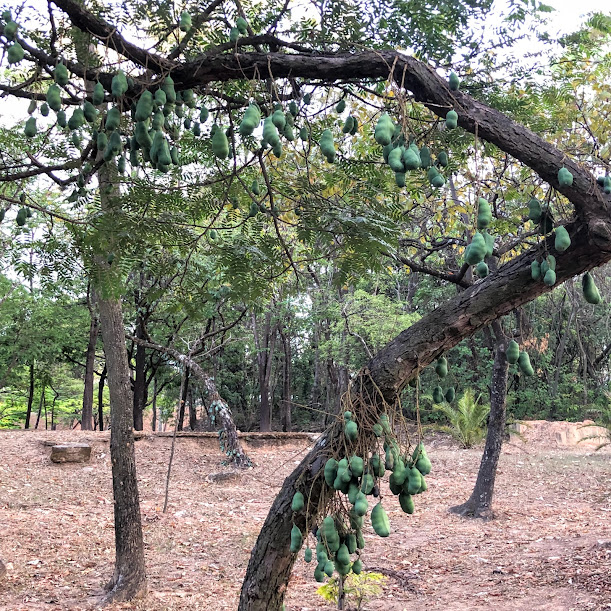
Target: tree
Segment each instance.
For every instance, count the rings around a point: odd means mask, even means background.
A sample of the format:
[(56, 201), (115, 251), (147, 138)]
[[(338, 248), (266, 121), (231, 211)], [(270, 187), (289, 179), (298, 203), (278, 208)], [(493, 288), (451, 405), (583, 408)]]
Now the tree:
[[(581, 164), (506, 115), (453, 86), (426, 63), (391, 49), (362, 50), (352, 43), (368, 28), (355, 28), (344, 47), (337, 45), (345, 31), (331, 13), (321, 12), (322, 32), (297, 31), (313, 44), (279, 38), (275, 32), (283, 12), (265, 17), (263, 34), (256, 34), (240, 10), (246, 34), (231, 32), (232, 42), (207, 41), (206, 54), (200, 55), (196, 43), (199, 24), (227, 19), (215, 14), (216, 2), (196, 17), (193, 34), (185, 18), (185, 36), (164, 56), (128, 42), (119, 29), (73, 0), (55, 0), (75, 28), (102, 42), (133, 67), (135, 77), (131, 90), (125, 74), (109, 66), (97, 68), (65, 60), (74, 80), (94, 78), (102, 89), (102, 99), (114, 103), (105, 116), (105, 126), (113, 141), (109, 154), (99, 155), (105, 141), (88, 135), (87, 145), (78, 148), (79, 154), (57, 164), (20, 157), (19, 170), (7, 171), (7, 181), (16, 181), (45, 173), (53, 178), (58, 171), (69, 173), (63, 184), (77, 184), (75, 199), (96, 172), (102, 193), (116, 193), (119, 179), (108, 179), (107, 167), (124, 166), (124, 142), (120, 133), (121, 113), (133, 104), (136, 126), (124, 115), (124, 134), (145, 150), (142, 159), (135, 145), (134, 166), (152, 163), (163, 176), (170, 171), (169, 132), (183, 133), (177, 124), (155, 130), (153, 143), (148, 144), (148, 109), (138, 112), (138, 103), (153, 107), (152, 92), (182, 92), (183, 106), (192, 103), (193, 89), (221, 88), (216, 92), (232, 130), (216, 124), (211, 148), (202, 146), (213, 175), (203, 181), (212, 194), (222, 192), (222, 203), (214, 213), (199, 215), (192, 226), (214, 243), (218, 236), (212, 226), (218, 218), (231, 222), (232, 212), (224, 208), (241, 197), (265, 211), (269, 231), (259, 231), (256, 238), (237, 234), (241, 222), (231, 226), (234, 236), (221, 261), (236, 285), (247, 291), (245, 270), (252, 261), (267, 261), (266, 279), (298, 268), (279, 223), (291, 211), (304, 212), (304, 205), (293, 206), (296, 193), (274, 191), (272, 183), (278, 172), (266, 146), (270, 144), (277, 159), (283, 154), (275, 122), (265, 146), (240, 147), (233, 124), (237, 110), (250, 102), (250, 82), (260, 87), (256, 92), (272, 114), (272, 101), (267, 94), (268, 80), (290, 85), (273, 91), (274, 102), (285, 96), (305, 102), (301, 88), (316, 86), (348, 96), (353, 88), (375, 92), (406, 123), (400, 102), (395, 109), (385, 96), (386, 83), (403, 98), (410, 95), (430, 124), (456, 125), (504, 151), (551, 186), (548, 197), (573, 208), (564, 225), (572, 243), (567, 251), (556, 251), (544, 219), (541, 241), (524, 251), (518, 239), (510, 254), (518, 254), (404, 331), (372, 357), (352, 382), (347, 401), (357, 418), (395, 412), (400, 392), (420, 370), (453, 346), (523, 304), (553, 288), (531, 277), (531, 261), (550, 252), (556, 252), (556, 285), (611, 259), (611, 226), (608, 213), (609, 200), (589, 170), (597, 163)], [(116, 206), (102, 198), (101, 219), (96, 219), (92, 270), (100, 275), (100, 316), (111, 390), (113, 438), (123, 443), (112, 443), (117, 539), (116, 586), (126, 585), (122, 597), (131, 597), (145, 588), (131, 427), (129, 381), (120, 298), (104, 291), (103, 280), (112, 266), (128, 268), (143, 248), (147, 234), (164, 226), (159, 217), (151, 229), (132, 220), (119, 200)], [(326, 459), (343, 444), (342, 423), (338, 419), (286, 481), (271, 510), (255, 546), (242, 591), (240, 609), (279, 609), (295, 557), (289, 550), (292, 499), (295, 491), (307, 490), (308, 523), (314, 524), (325, 505), (318, 502), (325, 491), (321, 473)], [(318, 251), (341, 247), (347, 258), (339, 265), (338, 284), (349, 275), (345, 261), (359, 262), (353, 273), (376, 264), (377, 254), (395, 243), (385, 235), (384, 224), (367, 220), (372, 233), (357, 230), (361, 217), (337, 213), (336, 199), (321, 189), (312, 199), (326, 203), (335, 228), (313, 239), (313, 227), (306, 224), (311, 210), (305, 209), (304, 225), (298, 224), (304, 243), (318, 241)], [(11, 47), (11, 57), (20, 57), (19, 45), (32, 63), (63, 81), (53, 46), (38, 35), (29, 42), (19, 35)], [(308, 143), (317, 139), (329, 164), (338, 154), (333, 144), (332, 117), (322, 118), (306, 134)], [(259, 188), (244, 189), (251, 165), (259, 167), (266, 193), (265, 198), (254, 197)], [(174, 17), (162, 11), (154, 24), (159, 32), (177, 31)], [(20, 85), (4, 87), (11, 94), (36, 100), (45, 95)], [(360, 195), (369, 194), (373, 184), (389, 190), (388, 180), (364, 181)], [(80, 95), (70, 95), (60, 102), (84, 112)], [(375, 442), (373, 431), (363, 426), (360, 435), (365, 449)], [(115, 464), (128, 480), (131, 495), (125, 496)], [(433, 187), (443, 181), (438, 169), (428, 175)], [(341, 155), (349, 159), (352, 149), (358, 154), (359, 146), (346, 145)], [(296, 516), (295, 527), (304, 531), (305, 516)], [(155, 175), (151, 188), (164, 184), (161, 175)], [(292, 143), (295, 134), (286, 129), (285, 139)], [(25, 134), (35, 132), (29, 119)], [(371, 142), (371, 130), (367, 126), (363, 133)], [(89, 162), (81, 174), (72, 171)], [(133, 554), (131, 569), (123, 563)], [(78, 113), (72, 125), (83, 124)], [(6, 200), (18, 206), (18, 200), (11, 196)], [(231, 187), (240, 184), (240, 197)], [(233, 167), (221, 163), (229, 156)], [(221, 87), (230, 82), (237, 90)], [(406, 177), (394, 176), (399, 185)], [(164, 126), (163, 113), (156, 120)], [(417, 133), (426, 139), (427, 129)], [(387, 139), (392, 144), (393, 126)], [(469, 265), (462, 264), (463, 277)]]

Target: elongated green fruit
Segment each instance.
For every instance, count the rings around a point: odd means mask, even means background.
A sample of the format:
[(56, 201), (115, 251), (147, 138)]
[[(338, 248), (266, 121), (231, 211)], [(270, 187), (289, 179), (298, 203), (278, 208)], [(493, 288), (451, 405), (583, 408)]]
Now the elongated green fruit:
[(103, 87), (101, 83), (97, 82), (93, 88), (92, 97), (92, 103), (96, 106), (101, 105), (104, 100), (105, 92)]
[(371, 515), (371, 519), (373, 528), (377, 535), (381, 537), (385, 537), (389, 536), (390, 532), (390, 523), (387, 515), (381, 503), (378, 503), (372, 511)]
[(279, 131), (283, 130), (286, 124), (286, 117), (284, 113), (280, 107), (272, 115), (272, 121), (273, 123)]
[(518, 360), (518, 365), (520, 369), (525, 375), (530, 376), (534, 375), (534, 371), (530, 362), (529, 356), (527, 352), (520, 352)]
[(506, 357), (509, 364), (515, 364), (518, 362), (519, 354), (520, 353), (518, 344), (515, 340), (511, 340), (508, 344), (506, 350)]
[(326, 158), (328, 163), (333, 163), (336, 153), (334, 145), (332, 133), (329, 129), (325, 129), (321, 136), (320, 143), (319, 143), (321, 151)]
[(247, 26), (248, 26), (247, 21), (241, 16), (237, 18), (236, 22), (236, 26), (238, 29), (240, 34), (245, 35), (248, 33)]
[(345, 99), (341, 99), (336, 106), (336, 108), (335, 109), (337, 113), (343, 113), (346, 107), (346, 103)]
[(259, 125), (261, 118), (260, 112), (258, 106), (252, 103), (246, 110), (243, 117), (242, 121), (239, 127), (239, 131), (240, 135), (244, 136), (251, 135), (256, 127)]
[(429, 168), (432, 164), (432, 159), (430, 150), (427, 146), (423, 146), (419, 151), (419, 156), (421, 163), (421, 168)]
[(212, 138), (212, 148), (213, 152), (217, 158), (223, 160), (227, 158), (229, 154), (229, 143), (226, 135), (224, 129), (217, 129), (215, 133)]
[(435, 370), (436, 374), (442, 379), (446, 377), (448, 372), (448, 363), (446, 358), (442, 356), (437, 359)]
[(192, 20), (190, 15), (187, 11), (183, 11), (180, 16), (179, 25), (180, 31), (186, 32), (190, 30), (192, 26)]
[(405, 172), (405, 170), (402, 159), (403, 157), (403, 151), (401, 147), (397, 147), (391, 151), (388, 157), (388, 164), (393, 171), (401, 173)]
[(263, 126), (263, 140), (269, 144), (272, 147), (276, 146), (280, 141), (277, 127), (275, 125), (272, 120), (271, 115), (265, 118)]
[(391, 143), (394, 130), (393, 122), (388, 113), (383, 113), (377, 123), (374, 132), (374, 137), (377, 143), (383, 146), (389, 145)]
[(491, 208), (488, 202), (485, 198), (480, 197), (478, 200), (478, 207), (477, 226), (478, 230), (486, 229), (490, 223), (492, 219), (492, 215)]
[(556, 282), (556, 274), (554, 270), (550, 269), (548, 269), (545, 274), (543, 279), (545, 284), (550, 287), (554, 285)]
[(446, 391), (444, 396), (446, 401), (446, 402), (451, 403), (454, 401), (455, 395), (455, 391), (454, 387), (449, 387)]
[(291, 537), (290, 552), (294, 553), (298, 552), (301, 548), (303, 544), (303, 537), (301, 532), (299, 528), (294, 524), (291, 531)]
[(58, 85), (53, 84), (48, 87), (46, 96), (46, 100), (49, 107), (57, 113), (61, 108), (61, 100), (60, 89)]
[(24, 50), (20, 43), (16, 42), (8, 47), (7, 54), (7, 59), (9, 64), (15, 64), (21, 62), (24, 58)]
[(119, 70), (113, 77), (111, 83), (111, 91), (113, 96), (117, 98), (121, 97), (127, 92), (128, 88), (128, 84), (126, 76), (123, 70)]
[(19, 27), (17, 23), (9, 18), (6, 23), (4, 27), (3, 32), (8, 41), (14, 40), (17, 31)]
[(476, 265), (484, 259), (486, 252), (486, 243), (485, 239), (481, 233), (477, 232), (473, 236), (472, 240), (465, 251), (465, 262), (469, 265)]
[(345, 435), (349, 441), (355, 441), (358, 437), (358, 427), (355, 421), (350, 421), (345, 424), (344, 431)]
[(533, 260), (531, 264), (531, 276), (533, 280), (539, 280), (541, 277), (541, 265), (539, 261), (535, 260)]
[(450, 74), (449, 79), (449, 84), (450, 90), (455, 91), (459, 89), (460, 84), (460, 80), (456, 73), (452, 71)]
[(291, 507), (292, 511), (297, 512), (302, 511), (305, 505), (304, 495), (298, 490), (293, 496), (292, 503)]
[(483, 261), (482, 261), (476, 265), (475, 271), (478, 277), (480, 278), (484, 278), (488, 276), (489, 274), (489, 268), (487, 264)]
[(588, 303), (596, 305), (601, 303), (602, 299), (598, 290), (591, 275), (587, 271), (582, 278), (582, 286), (583, 294), (585, 299)]
[(325, 481), (327, 485), (333, 487), (334, 482), (336, 478), (338, 469), (338, 462), (333, 458), (329, 458), (325, 464), (324, 471), (324, 475)]
[(433, 395), (433, 400), (435, 404), (439, 404), (443, 402), (444, 400), (444, 395), (441, 386), (437, 386), (434, 388)]
[(144, 121), (151, 117), (153, 110), (153, 106), (154, 102), (153, 95), (150, 91), (146, 90), (141, 95), (139, 98), (136, 106), (135, 117), (134, 116), (135, 121)]
[(55, 81), (59, 86), (63, 87), (67, 85), (69, 81), (69, 73), (66, 67), (63, 63), (59, 63), (56, 67), (54, 71), (54, 77)]
[(573, 182), (573, 176), (569, 170), (563, 167), (558, 171), (558, 181), (560, 186), (563, 187), (567, 186), (571, 186)]
[(569, 248), (571, 243), (570, 237), (567, 230), (564, 226), (558, 226), (555, 231), (555, 249), (559, 252), (563, 252)]
[(542, 214), (542, 210), (540, 202), (535, 198), (531, 198), (528, 205), (529, 209), (528, 218), (534, 222), (539, 224)]

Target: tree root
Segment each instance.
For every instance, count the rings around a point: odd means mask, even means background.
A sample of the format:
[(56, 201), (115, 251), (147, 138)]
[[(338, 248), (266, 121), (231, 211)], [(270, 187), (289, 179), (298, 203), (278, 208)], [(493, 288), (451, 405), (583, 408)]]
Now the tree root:
[(474, 518), (485, 520), (491, 520), (495, 518), (492, 508), (489, 506), (476, 503), (469, 500), (463, 504), (451, 507), (447, 510), (451, 513), (467, 518)]

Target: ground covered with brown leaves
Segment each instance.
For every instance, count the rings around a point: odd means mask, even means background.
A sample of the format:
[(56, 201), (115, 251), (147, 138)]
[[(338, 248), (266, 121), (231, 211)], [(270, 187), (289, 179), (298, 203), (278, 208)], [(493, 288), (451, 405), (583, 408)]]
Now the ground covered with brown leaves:
[[(482, 449), (461, 450), (443, 437), (428, 444), (433, 467), (426, 493), (416, 498), (415, 515), (406, 516), (386, 487), (382, 491), (392, 527), (391, 536), (382, 540), (367, 528), (363, 567), (387, 574), (382, 593), (362, 605), (364, 610), (561, 610), (611, 609), (611, 451), (593, 452), (593, 446), (559, 447), (551, 436), (545, 442), (516, 440), (504, 447), (497, 482), (495, 521), (468, 520), (448, 513), (447, 508), (465, 500), (472, 491)], [(247, 448), (256, 466), (238, 475), (218, 479), (214, 474), (229, 470), (221, 465), (221, 454), (211, 441), (189, 438), (177, 439), (168, 513), (162, 513), (165, 479), (171, 439), (149, 437), (136, 442), (149, 586), (146, 600), (109, 607), (142, 611), (191, 610), (235, 610), (249, 555), (276, 492), (309, 447), (305, 440)], [(107, 434), (58, 431), (36, 432), (0, 432), (0, 556), (7, 565), (7, 573), (0, 583), (0, 609), (11, 611), (47, 609), (94, 609), (113, 569), (114, 543), (109, 447)], [(301, 559), (295, 565), (286, 600), (287, 610), (333, 609), (317, 593), (312, 568)], [(93, 442), (90, 464), (52, 464), (44, 440)]]

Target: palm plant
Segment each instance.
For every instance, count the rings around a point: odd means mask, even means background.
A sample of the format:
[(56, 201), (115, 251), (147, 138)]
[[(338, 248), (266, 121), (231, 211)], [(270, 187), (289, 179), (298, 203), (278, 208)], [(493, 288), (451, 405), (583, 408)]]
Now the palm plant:
[(485, 433), (485, 422), (491, 407), (485, 403), (481, 403), (481, 394), (475, 399), (473, 389), (466, 389), (463, 395), (457, 402), (456, 408), (445, 402), (436, 406), (448, 419), (449, 425), (441, 427), (459, 441), (463, 448), (470, 448), (482, 439)]

